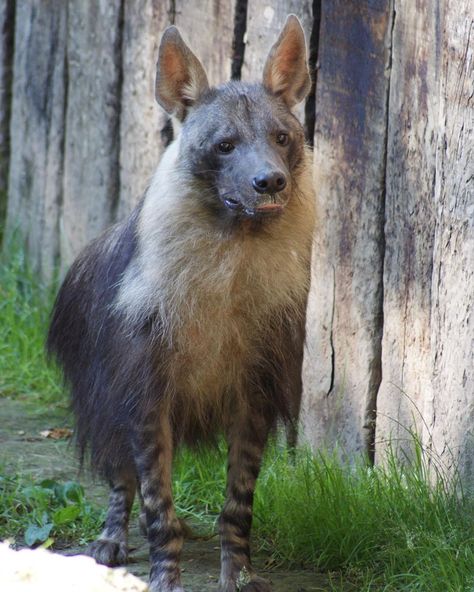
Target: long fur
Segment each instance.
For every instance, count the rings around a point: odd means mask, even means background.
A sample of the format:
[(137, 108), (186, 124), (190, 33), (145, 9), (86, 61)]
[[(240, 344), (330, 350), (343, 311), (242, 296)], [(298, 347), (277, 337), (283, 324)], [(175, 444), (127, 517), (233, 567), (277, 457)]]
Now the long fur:
[(58, 295), (48, 338), (48, 350), (56, 354), (72, 387), (72, 404), (77, 420), (77, 439), (82, 455), (89, 446), (94, 468), (107, 475), (109, 468), (132, 462), (127, 434), (131, 417), (144, 416), (153, 405), (166, 405), (173, 415), (175, 440), (193, 443), (227, 427), (235, 406), (250, 405), (288, 421), (295, 405), (292, 380), (298, 380), (291, 367), (299, 361), (307, 290), (311, 238), (314, 219), (308, 152), (296, 173), (296, 188), (284, 215), (263, 228), (246, 227), (230, 232), (215, 226), (196, 198), (200, 188), (179, 164), (179, 139), (166, 152), (142, 203), (137, 207), (127, 222), (113, 227), (93, 243), (72, 266)]

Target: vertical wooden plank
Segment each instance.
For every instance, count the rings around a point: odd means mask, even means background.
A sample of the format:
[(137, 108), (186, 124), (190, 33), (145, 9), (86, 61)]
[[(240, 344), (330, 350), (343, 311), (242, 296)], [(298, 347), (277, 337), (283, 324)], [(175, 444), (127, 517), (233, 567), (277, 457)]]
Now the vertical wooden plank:
[(382, 349), (382, 369), (383, 379), (378, 397), (377, 436), (379, 457), (383, 457), (385, 441), (391, 440), (393, 445), (409, 453), (412, 438), (408, 430), (417, 430), (422, 437), (427, 428), (423, 420), (429, 417), (432, 398), (430, 336), (430, 322), (432, 257), (436, 214), (433, 199), (436, 164), (439, 57), (440, 31), (435, 6), (427, 0), (414, 3), (407, 0), (396, 0), (393, 37), (391, 87), (389, 106), (387, 177), (384, 278), (384, 325)]
[(360, 452), (373, 453), (375, 400), (380, 380), (380, 354), (382, 323), (382, 284), (385, 157), (389, 53), (392, 13), (391, 3), (387, 0), (366, 3), (339, 0), (322, 5), (316, 97), (316, 117), (314, 143), (314, 169), (318, 219), (313, 250), (313, 267), (307, 319), (306, 349), (303, 370), (304, 393), (301, 421), (305, 438), (314, 446), (340, 446), (350, 457)]
[(234, 23), (236, 0), (228, 0), (224, 2), (218, 2), (214, 0), (195, 0), (191, 3), (185, 0), (174, 0), (174, 12), (173, 17), (174, 23), (181, 31), (185, 39), (204, 65), (210, 84), (215, 85), (228, 81), (231, 75), (232, 55), (232, 46), (234, 34)]
[(83, 246), (110, 224), (114, 218), (119, 196), (119, 155), (120, 131), (119, 127), (122, 74), (121, 67), (122, 31), (122, 0), (100, 1), (84, 0), (69, 3), (67, 64), (68, 68), (68, 88), (66, 126), (64, 183), (64, 202), (61, 223), (61, 258), (63, 266), (68, 266)]
[(474, 205), (474, 15), (472, 2), (468, 0), (446, 0), (441, 4), (443, 20), (437, 31), (442, 31), (441, 62), (437, 70), (441, 86), (438, 123), (440, 130), (438, 145), (434, 198), (436, 215), (431, 302), (431, 352), (432, 400), (428, 417), (430, 432), (425, 444), (432, 447), (435, 455), (445, 467), (458, 467), (468, 490), (474, 489)]
[(169, 8), (164, 0), (125, 0), (123, 39), (123, 67), (122, 104), (120, 115), (120, 200), (117, 218), (122, 219), (137, 203), (145, 189), (163, 151), (166, 139), (163, 135), (163, 131), (169, 119), (156, 103), (154, 86), (158, 45), (162, 33), (169, 23)]
[(11, 139), (7, 220), (6, 225), (7, 239), (17, 230), (26, 241), (28, 255), (35, 269), (46, 278), (51, 274), (58, 252), (57, 227), (62, 188), (65, 86), (66, 6), (61, 0), (52, 0), (48, 2), (16, 2), (13, 95), (10, 133)]
[[(245, 36), (246, 43), (242, 73), (242, 79), (248, 81), (260, 81), (262, 76), (264, 64), (271, 46), (276, 41), (288, 14), (295, 14), (301, 21), (305, 34), (307, 44), (309, 44), (312, 26), (312, 0), (267, 0), (263, 2), (249, 2), (247, 13), (247, 28)], [(295, 113), (303, 124), (304, 115), (304, 103), (295, 107)]]
[(11, 102), (12, 65), (13, 57), (14, 23), (14, 0), (0, 0), (0, 227), (3, 223), (4, 219), (4, 208), (8, 179), (8, 175), (10, 144), (9, 126), (10, 124)]

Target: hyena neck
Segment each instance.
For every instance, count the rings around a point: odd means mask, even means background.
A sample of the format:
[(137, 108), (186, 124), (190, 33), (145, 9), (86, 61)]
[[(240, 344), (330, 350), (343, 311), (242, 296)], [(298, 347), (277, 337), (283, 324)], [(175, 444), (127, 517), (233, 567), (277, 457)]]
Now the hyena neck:
[(313, 194), (307, 166), (301, 173), (298, 196), (292, 199), (281, 217), (266, 224), (258, 231), (250, 230), (243, 225), (229, 232), (216, 225), (204, 210), (196, 192), (200, 190), (179, 164), (179, 138), (166, 151), (155, 174), (144, 201), (138, 225), (139, 245), (137, 255), (125, 273), (116, 306), (133, 322), (158, 316), (162, 331), (169, 341), (192, 318), (197, 322), (209, 322), (206, 311), (213, 310), (213, 314), (233, 310), (244, 317), (247, 311), (252, 318), (247, 320), (260, 324), (266, 316), (294, 308), (299, 311), (308, 289), (308, 264), (314, 220)]

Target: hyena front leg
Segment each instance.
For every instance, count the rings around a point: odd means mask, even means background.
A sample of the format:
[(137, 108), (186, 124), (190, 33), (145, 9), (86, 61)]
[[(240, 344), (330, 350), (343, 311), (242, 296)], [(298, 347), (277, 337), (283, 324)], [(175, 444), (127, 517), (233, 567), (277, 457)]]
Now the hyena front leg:
[(89, 546), (86, 552), (91, 556), (99, 563), (110, 566), (120, 565), (126, 562), (128, 557), (127, 537), (128, 533), (128, 524), (130, 512), (132, 507), (136, 489), (136, 477), (134, 471), (124, 471), (110, 480), (110, 488), (109, 505), (104, 529), (99, 538)]
[(171, 477), (173, 442), (169, 418), (164, 414), (158, 418), (154, 417), (148, 420), (148, 424), (141, 430), (135, 430), (134, 439), (134, 452), (140, 486), (142, 509), (146, 518), (146, 533), (148, 538), (150, 550), (150, 592), (184, 592), (180, 580), (180, 573), (179, 562), (183, 541), (182, 531), (173, 506), (171, 484)]
[(261, 417), (250, 414), (235, 422), (229, 436), (229, 446), (227, 492), (227, 498), (219, 521), (221, 541), (221, 572), (218, 592), (272, 592), (269, 583), (255, 574), (251, 565), (249, 540), (252, 520), (254, 491), (269, 430), (266, 421)]

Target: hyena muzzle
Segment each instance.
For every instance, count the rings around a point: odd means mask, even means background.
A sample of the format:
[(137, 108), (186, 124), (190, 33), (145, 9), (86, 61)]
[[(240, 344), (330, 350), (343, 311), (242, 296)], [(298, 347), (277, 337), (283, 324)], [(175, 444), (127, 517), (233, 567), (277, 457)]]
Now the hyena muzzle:
[(298, 416), (301, 387), (300, 377), (314, 215), (310, 154), (305, 146), (303, 129), (291, 110), (305, 98), (310, 86), (304, 34), (297, 18), (290, 15), (266, 62), (261, 83), (251, 84), (233, 81), (211, 89), (202, 65), (173, 26), (165, 31), (160, 45), (156, 83), (156, 100), (181, 126), (174, 141), (165, 152), (144, 197), (127, 220), (109, 229), (81, 253), (64, 280), (55, 304), (48, 339), (48, 350), (56, 356), (71, 387), (77, 441), (82, 458), (88, 454), (93, 468), (111, 484), (110, 502), (104, 530), (88, 551), (98, 562), (113, 565), (127, 561), (127, 525), (136, 490), (142, 506), (141, 519), (149, 541), (151, 566), (150, 585), (153, 592), (181, 592), (179, 561), (183, 536), (172, 502), (171, 469), (174, 448), (181, 444), (212, 443), (220, 433), (226, 438), (229, 448), (227, 498), (219, 522), (221, 541), (220, 592), (269, 591), (271, 586), (255, 574), (251, 566), (249, 544), (254, 489), (267, 437), (280, 421), (290, 426)]

